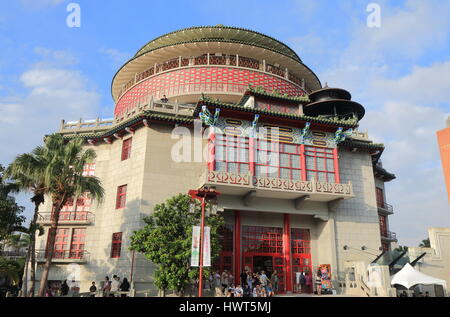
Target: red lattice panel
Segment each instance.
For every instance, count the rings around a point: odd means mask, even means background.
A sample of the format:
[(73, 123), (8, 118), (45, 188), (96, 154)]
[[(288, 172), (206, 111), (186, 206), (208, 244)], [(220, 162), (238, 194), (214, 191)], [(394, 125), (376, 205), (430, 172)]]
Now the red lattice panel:
[(290, 96), (298, 96), (306, 94), (303, 89), (284, 79), (261, 72), (243, 69), (224, 67), (197, 67), (193, 68), (176, 70), (157, 75), (141, 82), (124, 94), (117, 103), (115, 111), (115, 116), (120, 116), (128, 109), (130, 110), (137, 105), (146, 101), (150, 94), (156, 99), (160, 99), (163, 95), (170, 96), (175, 96), (187, 93), (217, 92), (218, 91), (224, 92), (243, 93), (247, 89), (249, 84), (253, 86), (260, 86), (270, 92), (276, 90), (282, 94), (286, 93)]

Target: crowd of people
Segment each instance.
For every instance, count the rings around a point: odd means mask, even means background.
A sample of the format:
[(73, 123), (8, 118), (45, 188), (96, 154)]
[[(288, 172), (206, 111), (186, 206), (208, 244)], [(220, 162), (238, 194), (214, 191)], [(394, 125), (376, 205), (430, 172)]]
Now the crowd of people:
[(273, 272), (270, 279), (264, 270), (257, 272), (251, 272), (248, 270), (244, 270), (236, 280), (230, 271), (225, 270), (221, 274), (218, 270), (212, 273), (209, 279), (209, 287), (215, 291), (215, 297), (270, 297), (275, 295), (278, 291), (278, 275), (276, 271)]
[[(127, 297), (127, 294), (124, 294), (124, 292), (129, 292), (130, 288), (130, 284), (126, 277), (121, 281), (117, 275), (114, 275), (111, 281), (107, 275), (101, 289), (103, 297)], [(47, 288), (45, 296), (48, 297), (62, 296), (67, 297), (76, 297), (80, 296), (80, 289), (78, 283), (75, 281), (71, 281), (68, 283), (66, 279), (60, 284), (59, 288), (52, 287), (50, 284)], [(90, 297), (96, 297), (98, 293), (96, 292), (98, 291), (95, 280), (93, 281), (90, 287), (88, 292)]]

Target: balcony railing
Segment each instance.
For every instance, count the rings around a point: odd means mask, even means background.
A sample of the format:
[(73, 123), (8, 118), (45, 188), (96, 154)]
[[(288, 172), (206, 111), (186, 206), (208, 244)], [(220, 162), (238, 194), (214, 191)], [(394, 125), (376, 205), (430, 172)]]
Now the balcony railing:
[(165, 71), (182, 67), (205, 65), (221, 65), (236, 66), (254, 69), (273, 74), (284, 78), (300, 86), (305, 90), (305, 80), (294, 75), (281, 67), (265, 63), (265, 60), (261, 61), (253, 58), (236, 55), (228, 55), (202, 54), (204, 55), (197, 56), (183, 57), (181, 56), (159, 64), (156, 64), (140, 73), (138, 73), (120, 88), (119, 98), (130, 88), (139, 82), (149, 77)]
[(238, 192), (237, 188), (241, 188), (243, 193), (253, 190), (267, 191), (277, 191), (294, 194), (292, 198), (304, 195), (309, 195), (312, 199), (317, 198), (321, 201), (328, 201), (337, 198), (349, 198), (353, 197), (352, 183), (343, 184), (339, 184), (317, 181), (314, 179), (307, 181), (266, 177), (254, 176), (250, 174), (239, 174), (226, 172), (212, 171), (208, 171), (206, 175), (202, 177), (200, 186), (207, 185), (215, 185), (221, 187), (221, 191), (225, 194), (233, 194)]
[(391, 241), (396, 242), (398, 241), (396, 237), (396, 233), (395, 232), (387, 231), (381, 231), (381, 237), (382, 239)]
[(388, 214), (393, 214), (393, 206), (384, 202), (377, 201), (378, 210), (383, 213)]
[[(86, 225), (94, 222), (95, 217), (93, 213), (85, 211), (61, 211), (59, 216), (58, 223), (61, 225), (66, 224), (70, 225), (81, 224)], [(50, 212), (46, 213), (38, 213), (38, 222), (45, 225), (50, 224), (54, 220), (53, 213)]]
[[(52, 262), (57, 263), (69, 263), (73, 262), (78, 263), (84, 263), (88, 261), (90, 256), (89, 252), (85, 250), (53, 250)], [(47, 254), (46, 250), (36, 250), (36, 260), (39, 262), (46, 262), (46, 254)]]

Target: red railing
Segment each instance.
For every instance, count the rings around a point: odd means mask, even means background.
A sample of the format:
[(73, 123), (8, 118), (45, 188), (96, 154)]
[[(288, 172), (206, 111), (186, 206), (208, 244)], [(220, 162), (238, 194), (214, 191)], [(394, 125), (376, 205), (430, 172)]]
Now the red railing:
[(281, 69), (281, 68), (270, 64), (266, 64), (266, 71), (282, 77), (285, 77), (285, 70)]

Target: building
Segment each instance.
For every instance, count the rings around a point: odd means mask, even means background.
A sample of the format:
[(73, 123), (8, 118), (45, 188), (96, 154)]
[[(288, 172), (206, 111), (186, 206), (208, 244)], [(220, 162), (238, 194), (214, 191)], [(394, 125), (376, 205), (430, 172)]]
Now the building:
[(448, 195), (448, 199), (450, 203), (450, 115), (447, 120), (447, 127), (437, 132), (437, 135), (440, 152), (445, 181)]
[[(329, 270), (333, 287), (341, 293), (347, 265), (352, 261), (371, 261), (383, 249), (388, 250), (396, 235), (389, 230), (388, 216), (394, 211), (386, 202), (384, 183), (396, 177), (381, 166), (380, 158), (385, 146), (371, 141), (366, 133), (356, 130), (365, 113), (364, 107), (351, 99), (349, 91), (325, 86), (292, 49), (272, 37), (246, 29), (218, 25), (183, 29), (163, 35), (144, 45), (115, 75), (112, 82), (112, 96), (116, 104), (113, 120), (63, 121), (59, 132), (66, 138), (84, 137), (87, 147), (96, 150), (97, 160), (85, 167), (85, 174), (100, 177), (107, 195), (102, 205), (91, 204), (89, 197), (74, 197), (64, 208), (59, 222), (53, 267), (48, 280), (57, 281), (65, 279), (71, 274), (80, 281), (82, 290), (86, 290), (92, 281), (101, 282), (106, 275), (132, 276), (138, 294), (156, 294), (151, 275), (154, 268), (143, 256), (128, 251), (130, 234), (143, 226), (142, 217), (151, 213), (154, 206), (172, 196), (207, 185), (215, 187), (221, 194), (218, 198), (219, 210), (223, 211), (226, 223), (222, 231), (222, 252), (215, 265), (220, 270), (229, 269), (237, 276), (243, 269), (275, 271), (279, 272), (281, 292), (296, 292), (296, 271), (312, 273), (320, 266)], [(175, 159), (181, 135), (172, 135), (175, 127), (192, 135), (192, 152)], [(49, 225), (51, 207), (47, 199), (40, 212), (42, 224)], [(48, 231), (46, 225), (46, 233), (38, 242), (42, 262)], [(206, 161), (197, 149), (210, 148)], [(202, 123), (204, 128), (213, 127), (205, 137), (200, 134)]]

